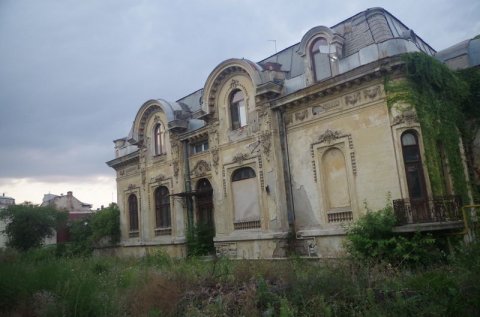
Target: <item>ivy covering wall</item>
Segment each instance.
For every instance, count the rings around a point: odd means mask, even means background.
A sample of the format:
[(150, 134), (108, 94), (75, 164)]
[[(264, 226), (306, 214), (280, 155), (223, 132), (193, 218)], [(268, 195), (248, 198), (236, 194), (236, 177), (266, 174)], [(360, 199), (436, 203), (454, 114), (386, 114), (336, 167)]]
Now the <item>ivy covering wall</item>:
[(406, 80), (395, 80), (387, 79), (385, 85), (387, 93), (387, 103), (389, 107), (396, 107), (401, 111), (411, 111), (414, 107), (421, 127), (425, 154), (424, 160), (427, 166), (432, 191), (434, 196), (446, 195), (445, 182), (441, 157), (441, 146), (448, 163), (454, 193), (462, 195), (464, 202), (468, 202), (468, 186), (461, 153), (461, 140), (471, 142), (471, 127), (467, 123), (467, 119), (478, 118), (480, 112), (478, 102), (478, 88), (480, 81), (479, 69), (471, 69), (467, 71), (459, 72), (452, 71), (448, 67), (437, 60), (423, 53), (410, 53), (404, 55), (406, 74)]

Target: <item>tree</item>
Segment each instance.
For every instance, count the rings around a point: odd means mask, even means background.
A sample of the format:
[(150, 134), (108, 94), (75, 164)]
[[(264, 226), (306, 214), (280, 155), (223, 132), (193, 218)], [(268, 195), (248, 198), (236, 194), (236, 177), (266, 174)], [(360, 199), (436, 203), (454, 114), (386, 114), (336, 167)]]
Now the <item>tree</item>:
[(66, 222), (68, 215), (66, 212), (60, 212), (51, 207), (42, 207), (29, 204), (15, 205), (10, 206), (6, 209), (0, 211), (0, 218), (6, 222), (6, 226), (3, 232), (7, 235), (8, 239), (7, 245), (16, 249), (23, 251), (41, 246), (44, 238), (52, 236), (58, 224)]

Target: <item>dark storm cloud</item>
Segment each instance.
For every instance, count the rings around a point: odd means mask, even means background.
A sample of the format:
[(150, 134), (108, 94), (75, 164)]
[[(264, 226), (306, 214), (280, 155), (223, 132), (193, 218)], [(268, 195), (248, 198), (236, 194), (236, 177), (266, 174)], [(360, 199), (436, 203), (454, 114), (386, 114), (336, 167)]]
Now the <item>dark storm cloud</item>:
[(321, 24), (331, 26), (368, 7), (382, 5), (435, 48), (441, 49), (480, 33), (480, 9), (477, 1), (425, 1), (379, 2), (343, 1), (340, 8), (337, 1), (138, 1), (116, 0), (98, 1), (48, 0), (44, 1), (2, 0), (0, 6), (0, 177), (42, 177), (50, 175), (114, 174), (104, 162), (114, 157), (112, 140), (126, 135), (138, 109), (147, 99), (160, 98), (174, 101), (202, 87), (211, 70), (223, 60), (233, 57), (246, 58), (257, 61), (274, 53), (273, 39), (277, 41), (278, 51), (296, 43), (309, 28)]

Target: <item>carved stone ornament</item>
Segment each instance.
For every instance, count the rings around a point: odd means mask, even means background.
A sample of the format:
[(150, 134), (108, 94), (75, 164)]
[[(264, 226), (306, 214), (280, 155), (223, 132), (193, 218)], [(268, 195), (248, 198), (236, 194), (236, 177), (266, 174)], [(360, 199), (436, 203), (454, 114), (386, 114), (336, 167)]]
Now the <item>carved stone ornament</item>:
[(156, 177), (152, 177), (152, 181), (156, 182), (160, 182), (165, 180), (166, 179), (165, 175), (161, 174), (157, 175)]
[(218, 148), (214, 148), (210, 150), (212, 157), (212, 164), (215, 169), (216, 173), (218, 173), (219, 156), (219, 152)]
[(248, 159), (248, 154), (244, 153), (238, 153), (233, 157), (232, 162), (233, 163), (235, 163), (242, 164), (244, 160)]
[(209, 143), (211, 146), (215, 146), (218, 145), (219, 141), (219, 137), (218, 132), (216, 128), (212, 128), (209, 132), (209, 139), (210, 137)]
[(269, 160), (271, 145), (271, 132), (268, 131), (260, 135), (260, 142), (262, 146), (265, 157)]
[(400, 123), (405, 123), (409, 125), (413, 123), (417, 123), (418, 122), (418, 118), (415, 112), (411, 111), (406, 111), (401, 114), (394, 117), (393, 120), (393, 125), (402, 124)]
[(302, 121), (306, 119), (304, 118), (306, 118), (308, 114), (308, 110), (306, 109), (295, 113), (295, 119), (298, 121)]
[(154, 118), (154, 122), (156, 123), (160, 122), (160, 116), (159, 115), (155, 115)]
[(192, 171), (192, 175), (193, 174), (197, 176), (202, 176), (206, 174), (207, 172), (211, 171), (210, 164), (203, 160), (199, 160), (201, 161), (198, 161)]
[(128, 186), (128, 190), (132, 190), (135, 189), (136, 186), (133, 184), (129, 184)]
[(178, 160), (174, 160), (176, 161), (172, 161), (174, 162), (172, 163), (174, 176), (177, 178), (179, 173), (179, 164)]
[(339, 131), (333, 131), (329, 129), (327, 129), (323, 134), (319, 136), (319, 139), (318, 139), (320, 143), (325, 142), (329, 144), (333, 141), (341, 137), (342, 137), (342, 133)]
[(361, 94), (359, 93), (361, 92), (358, 92), (345, 96), (345, 103), (348, 105), (354, 106), (356, 103), (360, 101)]
[(376, 87), (369, 88), (364, 90), (363, 92), (364, 98), (374, 99), (375, 98), (379, 95), (380, 95), (380, 86), (376, 86)]
[(230, 84), (230, 88), (233, 89), (237, 88), (239, 84), (239, 81), (234, 79), (233, 78)]

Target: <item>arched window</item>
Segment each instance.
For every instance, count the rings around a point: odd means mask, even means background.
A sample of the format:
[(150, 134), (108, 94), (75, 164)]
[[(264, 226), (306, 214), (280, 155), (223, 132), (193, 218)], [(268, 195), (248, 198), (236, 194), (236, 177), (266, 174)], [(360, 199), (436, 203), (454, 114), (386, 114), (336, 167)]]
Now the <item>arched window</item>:
[(138, 202), (137, 198), (135, 194), (131, 194), (128, 199), (129, 222), (129, 227), (130, 231), (138, 231), (139, 229), (138, 214)]
[(247, 115), (246, 117), (247, 112), (244, 94), (241, 90), (235, 90), (230, 97), (230, 114), (231, 118), (232, 130), (235, 130), (247, 125)]
[(165, 129), (163, 125), (159, 123), (155, 125), (154, 132), (154, 154), (156, 155), (160, 155), (166, 153), (165, 138)]
[(410, 130), (403, 133), (401, 137), (402, 150), (409, 194), (411, 200), (425, 200), (426, 196), (425, 181), (424, 177), (421, 157), (419, 148), (417, 132)]
[(257, 181), (255, 171), (249, 167), (243, 167), (233, 172), (232, 177), (232, 185), (234, 209), (234, 225), (235, 229), (247, 229), (260, 227), (260, 211)]
[(232, 175), (232, 182), (238, 181), (251, 178), (255, 178), (256, 176), (255, 172), (252, 168), (248, 167), (242, 167), (244, 168), (237, 169)]
[(330, 47), (327, 40), (322, 37), (318, 37), (320, 38), (315, 39), (310, 48), (310, 52), (312, 67), (313, 72), (315, 81), (319, 81), (323, 79), (327, 78), (331, 76), (331, 68), (329, 55), (330, 51)]
[(155, 196), (155, 206), (156, 224), (156, 228), (167, 228), (171, 227), (171, 222), (170, 201), (169, 192), (168, 188), (164, 186), (161, 186), (156, 189), (154, 194)]

